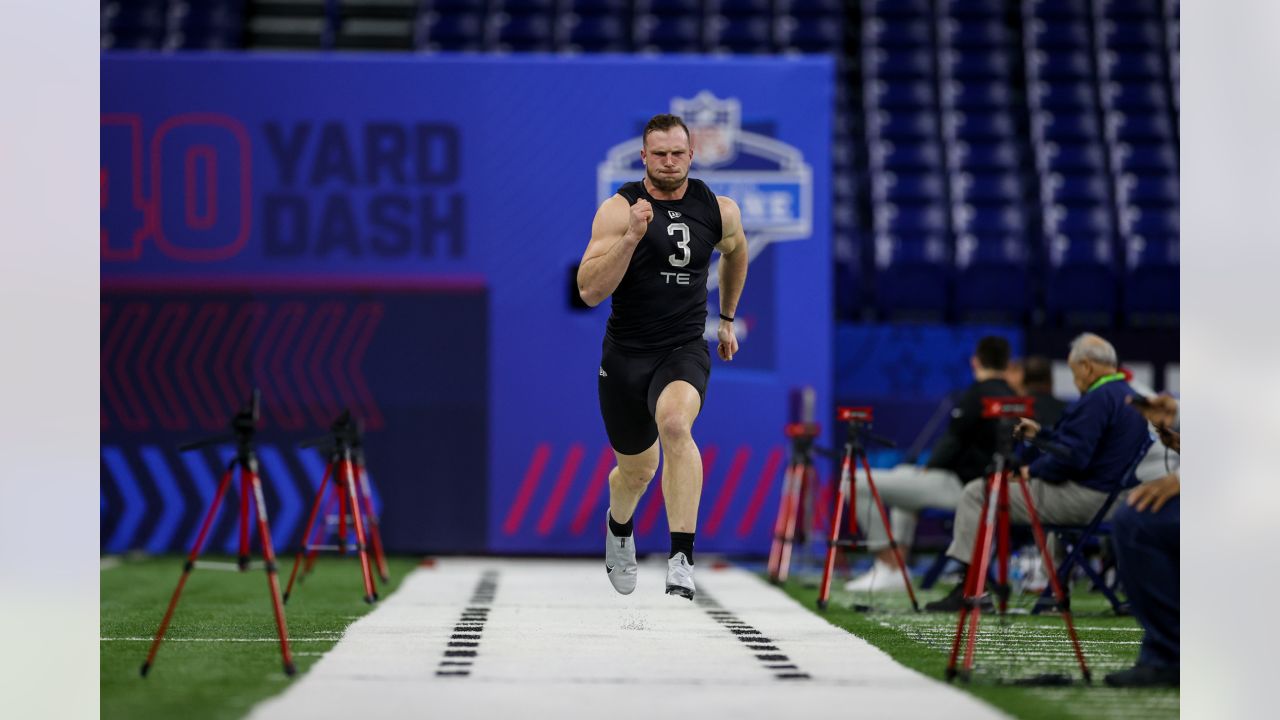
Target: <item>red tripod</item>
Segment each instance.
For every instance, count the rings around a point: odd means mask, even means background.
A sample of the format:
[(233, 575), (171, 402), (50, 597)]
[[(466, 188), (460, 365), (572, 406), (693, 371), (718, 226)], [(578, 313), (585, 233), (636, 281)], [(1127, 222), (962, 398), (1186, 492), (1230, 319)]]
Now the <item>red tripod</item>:
[[(984, 398), (983, 418), (1001, 418), (994, 469), (986, 480), (984, 505), (965, 582), (964, 602), (959, 612), (957, 627), (946, 671), (946, 680), (951, 681), (958, 675), (965, 681), (969, 681), (974, 663), (976, 639), (981, 613), (981, 599), (985, 591), (993, 539), (997, 530), (997, 582), (1007, 587), (1010, 545), (1009, 538), (1009, 485), (1011, 476), (1016, 476), (1029, 516), (1034, 537), (1045, 564), (1050, 583), (1059, 605), (1076, 658), (1086, 683), (1091, 683), (1091, 674), (1087, 666), (1070, 613), (1068, 600), (1058, 580), (1041, 525), (1028, 485), (1025, 466), (1020, 466), (1012, 451), (1013, 421), (1020, 417), (1033, 417), (1033, 400), (1029, 398)], [(966, 622), (968, 626), (962, 670), (957, 668), (961, 644), (966, 635)], [(1062, 451), (1047, 443), (1037, 442), (1037, 446), (1048, 452), (1057, 453)], [(1006, 599), (1000, 599), (1000, 613), (1006, 612)]]
[(258, 529), (274, 614), (278, 632), (285, 673), (292, 676), (296, 671), (289, 646), (286, 622), (276, 572), (275, 554), (273, 550), (260, 477), (258, 471), (259, 464), (252, 443), (259, 412), (259, 392), (255, 389), (248, 406), (233, 418), (232, 423), (234, 434), (183, 445), (179, 450), (186, 451), (233, 441), (237, 441), (237, 455), (228, 465), (205, 517), (145, 661), (140, 670), (142, 677), (147, 676), (180, 599), (181, 594), (193, 569), (237, 467), (239, 467), (241, 492), (239, 565), (242, 571), (248, 567), (250, 537), (249, 533), (250, 497), (255, 504)]
[(812, 516), (805, 511), (812, 508), (809, 501), (817, 480), (817, 471), (813, 461), (814, 441), (822, 430), (816, 422), (789, 423), (785, 428), (785, 434), (791, 441), (791, 456), (783, 478), (780, 502), (768, 564), (769, 579), (776, 584), (786, 583), (789, 572), (793, 548), (798, 532), (802, 532), (806, 546), (809, 534), (800, 530), (804, 518)]
[[(841, 547), (859, 547), (865, 544), (855, 539), (857, 535), (856, 495), (853, 487), (856, 478), (855, 461), (860, 463), (865, 471), (868, 487), (883, 523), (914, 610), (920, 611), (900, 549), (893, 535), (888, 516), (873, 479), (865, 448), (865, 440), (871, 440), (890, 447), (895, 446), (891, 440), (870, 433), (871, 407), (840, 407), (837, 420), (848, 423), (848, 433), (841, 465), (841, 474), (834, 507), (823, 576), (817, 601), (818, 608), (825, 610), (828, 604), (830, 588), (837, 549)], [(850, 540), (839, 539), (842, 515), (846, 499), (850, 507), (849, 524)]]
[[(332, 425), (333, 435), (303, 443), (302, 448), (332, 443), (328, 463), (312, 507), (284, 596), (287, 603), (296, 579), (299, 584), (312, 572), (319, 551), (330, 550), (345, 554), (348, 550), (348, 521), (355, 531), (356, 549), (360, 558), (365, 602), (374, 603), (378, 597), (373, 581), (366, 540), (370, 540), (380, 580), (384, 583), (389, 582), (389, 574), (381, 540), (377, 515), (374, 511), (371, 484), (364, 468), (363, 453), (359, 429), (347, 410)], [(329, 528), (327, 521), (317, 526), (320, 509), (325, 503), (325, 492), (331, 478), (335, 479), (325, 513), (331, 508), (336, 510), (337, 545), (324, 544)], [(299, 578), (300, 566), (304, 570)]]

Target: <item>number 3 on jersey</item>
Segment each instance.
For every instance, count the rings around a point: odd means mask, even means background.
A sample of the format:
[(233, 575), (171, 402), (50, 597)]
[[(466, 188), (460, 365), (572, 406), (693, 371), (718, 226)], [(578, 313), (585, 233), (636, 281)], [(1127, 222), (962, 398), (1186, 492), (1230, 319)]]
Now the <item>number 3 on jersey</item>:
[(674, 253), (669, 256), (668, 260), (673, 267), (683, 267), (687, 266), (691, 258), (691, 252), (689, 245), (691, 237), (689, 227), (683, 223), (674, 223), (667, 226), (667, 231), (669, 235), (675, 235), (678, 231), (683, 239), (676, 242), (676, 247), (682, 252), (679, 257)]

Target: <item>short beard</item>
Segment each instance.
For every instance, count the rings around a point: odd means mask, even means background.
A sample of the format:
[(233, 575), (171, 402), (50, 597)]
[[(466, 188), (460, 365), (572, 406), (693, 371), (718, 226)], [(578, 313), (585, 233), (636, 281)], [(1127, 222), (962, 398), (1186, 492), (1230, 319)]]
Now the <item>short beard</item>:
[(678, 189), (687, 180), (688, 172), (678, 178), (672, 179), (666, 179), (647, 170), (646, 174), (653, 186), (657, 189), (664, 192), (672, 192)]

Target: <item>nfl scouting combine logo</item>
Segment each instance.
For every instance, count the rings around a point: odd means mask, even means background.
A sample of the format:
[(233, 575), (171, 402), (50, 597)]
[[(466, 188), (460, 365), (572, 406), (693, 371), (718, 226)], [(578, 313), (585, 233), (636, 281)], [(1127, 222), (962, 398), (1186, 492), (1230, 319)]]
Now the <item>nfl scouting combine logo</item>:
[[(670, 112), (683, 118), (691, 133), (694, 157), (691, 175), (707, 183), (716, 194), (733, 198), (740, 206), (744, 229), (748, 238), (749, 257), (753, 259), (772, 242), (805, 239), (811, 235), (813, 214), (812, 171), (797, 148), (767, 136), (743, 130), (741, 124), (741, 103), (735, 98), (718, 98), (708, 91), (702, 91), (692, 98), (672, 98)], [(598, 168), (597, 203), (602, 203), (622, 185), (645, 174), (639, 156), (643, 138), (637, 137), (612, 146)], [(715, 290), (718, 285), (718, 271), (714, 266), (709, 273), (708, 290)]]

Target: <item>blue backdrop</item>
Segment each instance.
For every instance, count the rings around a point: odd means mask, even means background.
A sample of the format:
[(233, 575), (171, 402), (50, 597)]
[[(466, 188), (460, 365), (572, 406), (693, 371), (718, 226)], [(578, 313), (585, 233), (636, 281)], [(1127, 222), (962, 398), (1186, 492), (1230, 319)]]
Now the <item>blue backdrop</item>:
[[(679, 111), (693, 128), (697, 160), (692, 174), (739, 201), (754, 255), (742, 304), (742, 350), (732, 365), (715, 361), (706, 406), (695, 429), (706, 467), (698, 546), (720, 551), (765, 551), (780, 479), (790, 387), (814, 385), (821, 417), (830, 417), (832, 335), (829, 191), (833, 67), (828, 59), (283, 56), (107, 56), (102, 57), (101, 146), (103, 549), (185, 550), (222, 459), (217, 452), (180, 458), (176, 443), (218, 431), (252, 384), (264, 388), (264, 466), (277, 546), (293, 547), (318, 476), (318, 457), (292, 447), (323, 429), (338, 410), (349, 406), (368, 423), (369, 467), (377, 485), (389, 548), (413, 551), (595, 552), (606, 499), (603, 480), (611, 463), (594, 393), (607, 305), (589, 311), (571, 307), (571, 272), (584, 250), (595, 208), (619, 183), (640, 177), (638, 134), (652, 113)], [(637, 512), (642, 543), (667, 532), (656, 484)], [(235, 530), (224, 517), (213, 544), (229, 548)]]

